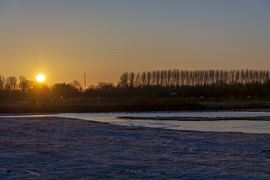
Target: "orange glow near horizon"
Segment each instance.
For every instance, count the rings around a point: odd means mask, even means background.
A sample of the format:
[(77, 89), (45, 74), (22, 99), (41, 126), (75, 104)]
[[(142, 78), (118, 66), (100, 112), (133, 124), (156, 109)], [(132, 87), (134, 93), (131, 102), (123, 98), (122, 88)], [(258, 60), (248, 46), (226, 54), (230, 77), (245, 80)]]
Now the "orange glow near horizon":
[(43, 83), (50, 85), (57, 83), (69, 83), (76, 79), (84, 85), (84, 71), (86, 75), (86, 85), (96, 85), (100, 82), (110, 82), (117, 84), (122, 73), (127, 72), (138, 73), (159, 70), (225, 70), (252, 69), (270, 69), (270, 40), (269, 36), (270, 28), (270, 14), (268, 1), (226, 1), (222, 3), (215, 1), (208, 2), (198, 1), (196, 7), (192, 1), (161, 1), (157, 2), (153, 0), (139, 2), (135, 1), (81, 1), (77, 2), (64, 0), (52, 1), (38, 1), (34, 0), (22, 1), (0, 1), (0, 22), (1, 26), (0, 37), (0, 75), (4, 77), (13, 76), (17, 77), (24, 76), (37, 83), (37, 76), (41, 74), (46, 78)]

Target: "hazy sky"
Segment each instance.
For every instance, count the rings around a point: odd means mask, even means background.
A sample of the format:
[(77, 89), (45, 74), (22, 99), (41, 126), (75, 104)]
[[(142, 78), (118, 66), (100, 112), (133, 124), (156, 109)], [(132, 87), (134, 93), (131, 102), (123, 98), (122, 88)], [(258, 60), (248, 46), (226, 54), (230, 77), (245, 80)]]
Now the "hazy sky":
[(87, 85), (96, 84), (100, 81), (112, 82), (116, 83), (123, 72), (137, 72), (157, 70), (179, 69), (192, 70), (227, 69), (270, 69), (270, 0), (264, 0), (150, 0), (71, 0), (0, 0), (0, 76), (24, 76), (28, 79), (34, 80), (38, 74), (43, 74), (48, 84), (63, 82), (68, 83), (76, 79), (83, 83), (83, 73), (87, 73)]

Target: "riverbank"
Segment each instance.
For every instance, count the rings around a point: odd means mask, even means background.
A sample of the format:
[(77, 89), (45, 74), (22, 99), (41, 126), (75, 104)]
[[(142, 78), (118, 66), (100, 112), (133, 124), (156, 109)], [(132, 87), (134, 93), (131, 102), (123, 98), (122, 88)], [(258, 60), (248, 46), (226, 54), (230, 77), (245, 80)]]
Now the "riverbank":
[(96, 100), (87, 102), (87, 99), (61, 99), (57, 101), (35, 101), (31, 102), (25, 101), (14, 101), (0, 102), (0, 113), (75, 113), (98, 112), (113, 112), (136, 111), (168, 111), (191, 110), (198, 110), (203, 109), (203, 106), (198, 103), (194, 98), (116, 98), (114, 99), (102, 99), (99, 101)]
[(51, 117), (15, 118), (6, 118), (0, 117), (0, 179), (92, 179), (199, 179), (270, 179), (270, 149), (269, 142), (270, 134), (217, 133), (213, 132), (198, 132), (180, 131), (151, 128), (119, 126), (82, 120)]
[(76, 102), (72, 101), (54, 102), (41, 102), (31, 103), (23, 101), (16, 101), (0, 102), (0, 113), (76, 113), (99, 112), (115, 112), (148, 111), (176, 111), (199, 110), (233, 110), (256, 109), (270, 109), (270, 101), (257, 101), (253, 100), (247, 101), (199, 101), (193, 98), (134, 98), (128, 99), (105, 100), (100, 102)]

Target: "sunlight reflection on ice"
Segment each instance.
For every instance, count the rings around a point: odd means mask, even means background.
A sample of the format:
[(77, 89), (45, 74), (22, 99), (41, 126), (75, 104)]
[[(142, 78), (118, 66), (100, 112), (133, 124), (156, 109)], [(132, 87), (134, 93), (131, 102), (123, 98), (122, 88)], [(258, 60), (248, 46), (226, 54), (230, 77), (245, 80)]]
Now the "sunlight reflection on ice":
[(237, 118), (246, 117), (253, 117), (270, 116), (270, 113), (266, 112), (241, 112), (225, 111), (209, 112), (190, 111), (186, 112), (152, 112), (114, 113), (73, 113), (59, 114), (56, 116), (63, 117), (69, 117), (108, 123), (118, 125), (133, 126), (137, 126), (158, 128), (179, 130), (202, 131), (227, 132), (232, 132), (255, 133), (270, 133), (270, 121), (234, 120), (203, 121), (176, 121), (166, 120), (162, 121), (158, 120), (141, 120), (131, 119), (133, 120), (125, 119), (117, 119), (117, 117), (153, 117), (217, 117), (239, 117)]
[(168, 129), (178, 130), (201, 131), (228, 132), (256, 133), (265, 133), (270, 134), (270, 121), (238, 120), (228, 120), (206, 121), (188, 121), (166, 120), (153, 120), (131, 119), (126, 118), (117, 119), (117, 117), (149, 117), (154, 117), (152, 118), (161, 117), (191, 117), (214, 118), (218, 117), (220, 118), (233, 117), (237, 118), (252, 117), (260, 117), (264, 116), (270, 117), (270, 112), (250, 112), (218, 111), (187, 111), (169, 112), (134, 112), (104, 113), (65, 113), (50, 115), (23, 115), (1, 116), (0, 117), (54, 117), (75, 118), (84, 120), (88, 120), (100, 122), (104, 122), (116, 125), (133, 126), (137, 126)]

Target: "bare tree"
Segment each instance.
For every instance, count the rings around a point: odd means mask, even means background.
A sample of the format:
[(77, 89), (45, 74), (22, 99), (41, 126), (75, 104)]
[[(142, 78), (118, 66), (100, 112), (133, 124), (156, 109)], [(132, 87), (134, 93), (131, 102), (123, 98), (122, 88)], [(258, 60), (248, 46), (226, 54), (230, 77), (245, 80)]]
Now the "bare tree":
[(215, 70), (210, 70), (210, 74), (209, 72), (210, 78), (210, 84), (214, 84), (215, 82)]
[(144, 72), (142, 72), (141, 79), (143, 85), (146, 85), (146, 73)]
[(125, 88), (129, 87), (128, 86), (128, 76), (129, 76), (128, 72), (123, 73), (120, 77), (120, 81), (118, 82), (118, 86)]
[(19, 76), (19, 82), (20, 80), (19, 87), (20, 89), (21, 87), (21, 90), (24, 94), (26, 92), (28, 88), (28, 84), (26, 78), (23, 76)]
[(252, 82), (252, 72), (247, 69), (246, 68), (244, 79), (245, 77), (245, 83), (249, 83)]
[(15, 76), (11, 76), (7, 78), (6, 81), (6, 87), (7, 89), (11, 89), (15, 90), (17, 83), (17, 78)]
[(262, 83), (264, 82), (265, 76), (265, 70), (260, 70), (259, 75), (260, 73), (259, 78), (259, 82)]
[(192, 85), (190, 84), (191, 80), (191, 75), (190, 71), (186, 71), (186, 75), (185, 73), (186, 76), (185, 77), (186, 81), (186, 85)]
[(185, 85), (185, 71), (182, 70), (181, 73), (181, 79), (180, 77), (181, 81), (181, 86)]
[(216, 70), (215, 73), (215, 79), (216, 83), (218, 83), (220, 79), (220, 75), (219, 70)]
[(245, 70), (243, 68), (241, 71), (241, 79), (240, 83), (245, 84), (246, 83), (245, 76)]
[(174, 70), (175, 74), (175, 77), (176, 85), (179, 86), (180, 80), (180, 71), (178, 70)]
[(237, 85), (238, 84), (240, 76), (240, 71), (238, 70), (237, 69), (236, 73), (233, 73), (236, 71), (234, 71), (233, 70), (232, 75), (234, 78), (234, 74), (235, 74), (235, 79), (233, 78), (232, 85), (233, 83), (234, 85), (234, 81)]
[(134, 79), (135, 75), (134, 72), (130, 72), (132, 73), (129, 73), (129, 85), (130, 87), (134, 87)]
[(159, 85), (160, 83), (160, 71), (158, 69), (156, 72), (155, 79), (156, 79), (155, 82), (156, 80), (156, 85)]
[(147, 74), (146, 78), (147, 80), (147, 86), (150, 86), (151, 79), (152, 75), (151, 77), (151, 72), (148, 71)]
[(73, 80), (70, 84), (72, 86), (78, 88), (83, 86), (81, 84), (80, 81), (77, 80)]
[(270, 74), (268, 69), (265, 74), (265, 81), (263, 82), (268, 82)]
[(168, 81), (167, 70), (163, 70), (163, 76), (164, 86), (168, 86)]
[(102, 91), (103, 92), (109, 92), (114, 89), (114, 84), (110, 82), (106, 83), (108, 82), (98, 82), (98, 89)]
[(4, 77), (0, 75), (0, 89), (3, 89), (4, 87), (5, 82), (5, 78)]
[(209, 71), (206, 71), (205, 69), (204, 74), (204, 80), (203, 84), (204, 86), (209, 85)]
[(225, 70), (224, 73), (224, 83), (227, 84), (229, 83), (229, 74), (227, 70)]
[(152, 71), (151, 74), (152, 80), (151, 84), (153, 85), (157, 84), (155, 83), (156, 81), (156, 71)]
[(134, 86), (137, 87), (141, 86), (141, 82), (140, 73), (137, 73), (136, 77), (135, 78)]
[(160, 86), (163, 86), (164, 80), (164, 73), (163, 69), (160, 73)]

